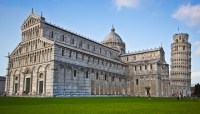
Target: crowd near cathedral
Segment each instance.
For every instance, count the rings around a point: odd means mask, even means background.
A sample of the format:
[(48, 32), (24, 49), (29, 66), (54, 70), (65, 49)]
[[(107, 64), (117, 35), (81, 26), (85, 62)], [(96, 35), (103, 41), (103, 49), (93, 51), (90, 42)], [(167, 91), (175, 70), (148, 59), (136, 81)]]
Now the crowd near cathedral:
[(176, 95), (190, 96), (191, 92), (190, 88), (191, 84), (191, 45), (188, 41), (190, 35), (183, 33), (173, 34), (173, 42), (171, 45), (171, 66), (165, 60), (165, 52), (162, 46), (155, 48), (129, 53), (126, 52), (126, 44), (117, 32), (113, 26), (102, 42), (98, 42), (90, 39), (82, 35), (47, 22), (43, 16), (34, 14), (33, 10), (21, 26), (22, 38), (20, 43), (16, 47), (8, 56), (8, 64), (7, 68), (5, 92), (9, 95), (55, 96), (59, 97), (76, 96), (103, 96), (107, 95), (120, 96), (147, 96), (149, 93), (152, 96), (159, 97), (161, 96), (166, 97)]

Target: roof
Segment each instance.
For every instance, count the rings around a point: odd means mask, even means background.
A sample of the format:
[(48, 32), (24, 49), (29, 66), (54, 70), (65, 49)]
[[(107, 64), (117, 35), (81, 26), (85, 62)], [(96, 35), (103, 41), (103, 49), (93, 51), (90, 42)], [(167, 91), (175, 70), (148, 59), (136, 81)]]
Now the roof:
[(89, 52), (75, 47), (67, 45), (68, 44), (63, 44), (59, 42), (55, 42), (56, 44), (61, 46), (66, 47), (70, 49), (72, 49), (80, 52), (85, 53), (89, 55), (90, 55), (104, 59), (110, 61), (115, 62), (121, 64), (126, 65), (126, 64), (118, 60), (107, 57), (101, 55), (97, 55), (99, 54)]
[(70, 33), (74, 35), (82, 38), (90, 41), (99, 45), (103, 46), (112, 50), (113, 51), (119, 51), (117, 50), (116, 50), (99, 42), (91, 39), (90, 40), (88, 36), (88, 39), (87, 37), (74, 32), (75, 31), (71, 31), (63, 28), (55, 25), (56, 24), (50, 24), (52, 23), (46, 21), (44, 22), (43, 23), (56, 28), (64, 31)]
[(115, 29), (116, 28), (112, 27), (111, 32), (104, 38), (103, 42), (123, 42), (120, 36), (116, 33), (115, 34)]
[(132, 65), (137, 65), (146, 64), (150, 64), (159, 62), (159, 59), (156, 60), (144, 61), (132, 62), (128, 64)]
[(5, 81), (6, 79), (6, 77), (4, 76), (0, 76), (0, 81)]
[(154, 51), (158, 51), (163, 48), (161, 47), (158, 48), (150, 49), (139, 51), (141, 50), (130, 53), (126, 53), (119, 56), (124, 56), (136, 54), (149, 52)]

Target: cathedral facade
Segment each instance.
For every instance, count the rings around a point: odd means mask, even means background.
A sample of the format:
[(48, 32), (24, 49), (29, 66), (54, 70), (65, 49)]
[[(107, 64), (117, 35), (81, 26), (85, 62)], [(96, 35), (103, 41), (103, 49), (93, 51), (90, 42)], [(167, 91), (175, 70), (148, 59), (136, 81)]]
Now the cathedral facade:
[(153, 96), (170, 96), (171, 92), (169, 74), (169, 66), (165, 61), (165, 53), (162, 47), (130, 53), (126, 53), (126, 48), (125, 44), (119, 35), (115, 32), (115, 28), (112, 26), (110, 33), (106, 36), (102, 42), (97, 42), (71, 31), (52, 24), (46, 21), (42, 15), (36, 15), (33, 11), (21, 26), (22, 36), (22, 40), (8, 57), (8, 65), (6, 79), (6, 85), (5, 90), (8, 95), (21, 95), (25, 94), (30, 95), (54, 96), (54, 95), (62, 97), (65, 96), (84, 96), (118, 95), (145, 96), (150, 93)]

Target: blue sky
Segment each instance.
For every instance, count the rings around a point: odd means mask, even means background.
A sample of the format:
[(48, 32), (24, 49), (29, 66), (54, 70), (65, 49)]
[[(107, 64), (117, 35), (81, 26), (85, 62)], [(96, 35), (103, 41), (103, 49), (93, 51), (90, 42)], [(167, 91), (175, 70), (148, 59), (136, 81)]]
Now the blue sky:
[[(173, 42), (172, 36), (176, 33), (189, 33), (189, 41), (192, 45), (192, 84), (200, 83), (200, 0), (8, 0), (0, 0), (0, 75), (5, 76), (6, 74), (7, 60), (6, 56), (8, 52), (12, 52), (19, 43), (21, 39), (21, 32), (20, 28), (23, 22), (31, 13), (31, 8), (34, 8), (34, 13), (39, 15), (42, 12), (47, 21), (67, 29), (74, 31), (97, 41), (103, 41), (104, 37), (110, 32), (112, 25), (114, 25), (116, 33), (118, 33), (126, 44), (126, 51), (129, 52), (158, 47), (162, 44), (165, 51), (166, 61), (170, 65), (170, 56), (171, 49), (170, 47)], [(180, 30), (178, 32), (178, 26)]]

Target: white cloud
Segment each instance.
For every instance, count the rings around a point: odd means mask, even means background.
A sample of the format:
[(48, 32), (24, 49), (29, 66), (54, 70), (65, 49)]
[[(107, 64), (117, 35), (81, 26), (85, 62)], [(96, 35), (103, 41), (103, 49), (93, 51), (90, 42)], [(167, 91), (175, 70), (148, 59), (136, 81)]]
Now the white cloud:
[(200, 42), (198, 41), (193, 44), (196, 46), (200, 46)]
[(195, 52), (196, 55), (200, 56), (200, 42), (198, 41), (193, 44), (198, 47), (196, 51)]
[(189, 4), (186, 5), (181, 5), (172, 15), (172, 17), (181, 21), (185, 23), (187, 26), (192, 27), (198, 27), (200, 29), (199, 25), (200, 27), (200, 4), (195, 5), (193, 6)]
[(118, 10), (121, 10), (121, 7), (133, 8), (137, 8), (142, 0), (114, 0), (115, 4), (116, 5)]
[(191, 80), (192, 78), (191, 83), (191, 84), (195, 84), (200, 83), (200, 72), (192, 72), (191, 75)]

